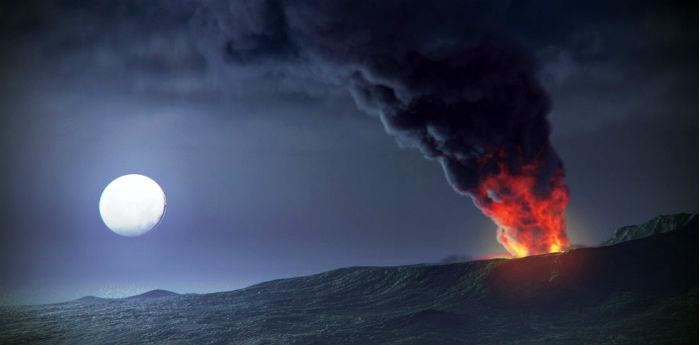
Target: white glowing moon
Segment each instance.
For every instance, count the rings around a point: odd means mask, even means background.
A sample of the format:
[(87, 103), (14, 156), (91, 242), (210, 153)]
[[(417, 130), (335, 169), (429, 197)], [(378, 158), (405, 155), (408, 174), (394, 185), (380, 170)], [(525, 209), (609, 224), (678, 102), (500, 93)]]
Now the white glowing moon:
[(108, 184), (102, 193), (99, 203), (99, 210), (103, 221), (108, 228), (119, 235), (133, 237), (142, 235), (155, 227), (160, 221), (164, 214), (166, 203), (165, 195), (161, 187), (153, 180), (148, 177), (137, 174), (130, 174), (119, 177)]

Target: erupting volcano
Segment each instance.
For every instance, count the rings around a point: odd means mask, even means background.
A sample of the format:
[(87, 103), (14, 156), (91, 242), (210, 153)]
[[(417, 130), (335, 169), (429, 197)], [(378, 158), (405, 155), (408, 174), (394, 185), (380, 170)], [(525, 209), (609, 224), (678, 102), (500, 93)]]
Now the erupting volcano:
[(537, 190), (537, 184), (536, 173), (538, 166), (536, 161), (522, 167), (518, 174), (509, 173), (505, 165), (501, 164), (499, 173), (488, 177), (481, 183), (473, 194), (474, 202), (481, 211), (492, 219), (498, 227), (498, 240), (508, 251), (512, 256), (516, 257), (562, 251), (568, 248), (569, 241), (566, 235), (565, 210), (569, 199), (568, 190), (563, 180), (564, 175), (561, 169), (552, 174), (549, 188), (544, 192)]
[(478, 208), (498, 225), (498, 241), (515, 257), (562, 251), (570, 245), (566, 235), (565, 210), (568, 203), (568, 190), (564, 181), (564, 166), (549, 141), (550, 127), (547, 118), (550, 108), (549, 96), (538, 81), (536, 66), (528, 54), (517, 47), (502, 41), (482, 40), (479, 44), (448, 52), (438, 58), (411, 53), (391, 59), (404, 61), (405, 69), (384, 69), (390, 63), (378, 60), (376, 66), (354, 73), (353, 93), (360, 106), (379, 112), (386, 130), (402, 144), (420, 149), (426, 157), (440, 162), (451, 185), (458, 193), (470, 196)]
[[(259, 35), (234, 35), (226, 44), (226, 61), (235, 64), (249, 64), (255, 61), (264, 62), (273, 54), (282, 59), (289, 59), (290, 66), (309, 64), (324, 71), (335, 71), (327, 81), (331, 84), (347, 87), (359, 108), (380, 117), (386, 131), (403, 146), (417, 148), (428, 158), (440, 163), (452, 188), (461, 195), (470, 196), (481, 210), (498, 224), (498, 239), (514, 257), (564, 250), (570, 243), (565, 234), (565, 210), (568, 200), (563, 164), (549, 142), (550, 126), (547, 117), (550, 111), (550, 98), (540, 83), (538, 66), (528, 50), (503, 36), (475, 25), (467, 37), (435, 41), (417, 33), (413, 24), (406, 21), (393, 22), (384, 30), (371, 30), (373, 39), (367, 40), (364, 32), (358, 36), (348, 35), (347, 30), (357, 24), (340, 18), (347, 18), (345, 11), (339, 8), (323, 24), (295, 26), (296, 20), (280, 21), (295, 27), (282, 27), (278, 37), (290, 40), (288, 48), (268, 52), (269, 42), (265, 39), (258, 47), (247, 39)], [(377, 3), (367, 9), (374, 14)], [(231, 27), (224, 23), (213, 27)], [(377, 24), (384, 27), (383, 19)], [(394, 6), (387, 2), (388, 10)]]

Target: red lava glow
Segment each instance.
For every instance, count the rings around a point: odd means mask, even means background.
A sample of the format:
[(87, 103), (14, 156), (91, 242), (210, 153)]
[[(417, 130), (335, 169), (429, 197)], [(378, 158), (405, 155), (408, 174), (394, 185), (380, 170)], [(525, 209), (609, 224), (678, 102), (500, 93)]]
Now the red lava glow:
[(473, 260), (478, 261), (482, 260), (503, 259), (509, 259), (514, 257), (509, 253), (505, 252), (503, 253), (498, 253), (486, 254), (474, 257)]
[(513, 257), (522, 257), (530, 255), (565, 251), (570, 245), (566, 232), (565, 212), (569, 199), (568, 190), (564, 182), (564, 174), (561, 170), (556, 172), (552, 177), (548, 193), (544, 195), (536, 190), (536, 183), (537, 161), (523, 166), (519, 174), (511, 175), (502, 165), (499, 173), (488, 177), (479, 185), (474, 196), (475, 202), (482, 212), (493, 220), (498, 227), (497, 239)]

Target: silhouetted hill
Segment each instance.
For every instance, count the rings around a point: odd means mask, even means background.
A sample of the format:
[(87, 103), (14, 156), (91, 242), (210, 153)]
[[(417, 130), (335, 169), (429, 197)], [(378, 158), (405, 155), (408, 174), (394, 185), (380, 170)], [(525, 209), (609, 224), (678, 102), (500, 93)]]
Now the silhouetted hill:
[(654, 235), (674, 230), (680, 228), (689, 223), (697, 220), (697, 214), (679, 213), (678, 214), (658, 216), (642, 224), (622, 227), (616, 231), (613, 237), (603, 243), (603, 245), (611, 245), (631, 240), (645, 238)]
[(76, 302), (87, 303), (101, 303), (110, 301), (114, 301), (126, 299), (146, 299), (159, 298), (180, 296), (180, 294), (171, 291), (159, 289), (155, 289), (142, 294), (121, 298), (105, 298), (93, 296), (86, 296), (66, 303)]
[(127, 297), (125, 298), (130, 299), (144, 299), (159, 298), (168, 297), (179, 296), (179, 294), (171, 291), (159, 289), (155, 289), (138, 295)]
[(0, 342), (8, 344), (136, 344), (404, 344), (678, 344), (695, 344), (698, 340), (698, 220), (694, 217), (673, 230), (604, 247), (575, 249), (567, 252), (508, 260), (502, 259), (449, 264), (390, 267), (351, 267), (309, 276), (271, 281), (234, 291), (200, 295), (183, 295), (171, 298), (113, 300), (108, 303), (89, 304), (73, 303), (5, 308), (0, 313)]
[(107, 301), (109, 299), (93, 296), (84, 296), (86, 297), (79, 298), (73, 301), (71, 302), (73, 302), (94, 303)]

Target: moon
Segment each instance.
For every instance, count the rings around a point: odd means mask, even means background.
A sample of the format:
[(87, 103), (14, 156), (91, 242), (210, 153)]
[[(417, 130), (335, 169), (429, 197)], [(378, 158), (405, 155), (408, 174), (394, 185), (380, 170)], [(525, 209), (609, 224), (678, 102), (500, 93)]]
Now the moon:
[(129, 174), (118, 177), (107, 185), (101, 195), (99, 203), (99, 211), (104, 224), (112, 231), (120, 236), (134, 237), (143, 235), (153, 229), (162, 219), (165, 211), (166, 203), (165, 194), (160, 186), (152, 179), (146, 176), (137, 174)]

